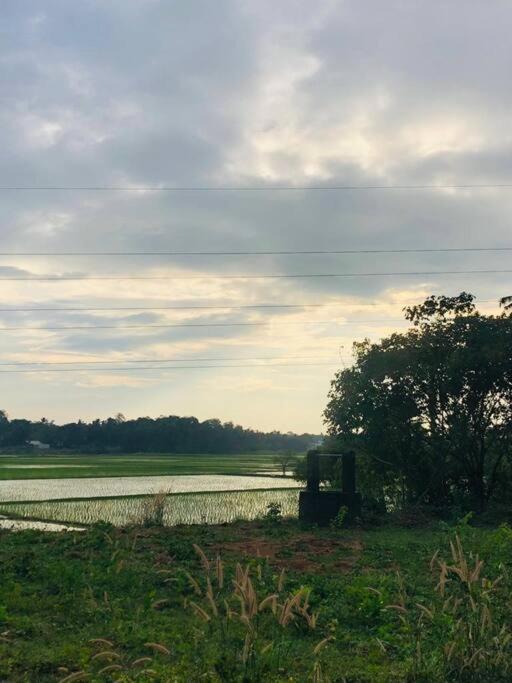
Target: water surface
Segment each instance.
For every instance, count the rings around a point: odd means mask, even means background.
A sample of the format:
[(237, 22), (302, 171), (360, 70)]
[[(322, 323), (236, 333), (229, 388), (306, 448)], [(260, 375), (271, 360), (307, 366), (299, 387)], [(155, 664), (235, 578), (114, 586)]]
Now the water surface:
[(53, 500), (75, 498), (88, 498), (141, 495), (164, 491), (168, 493), (189, 493), (231, 491), (248, 491), (256, 489), (300, 488), (299, 483), (287, 478), (263, 476), (215, 475), (176, 475), (154, 476), (42, 479), (14, 480), (0, 480), (0, 502)]

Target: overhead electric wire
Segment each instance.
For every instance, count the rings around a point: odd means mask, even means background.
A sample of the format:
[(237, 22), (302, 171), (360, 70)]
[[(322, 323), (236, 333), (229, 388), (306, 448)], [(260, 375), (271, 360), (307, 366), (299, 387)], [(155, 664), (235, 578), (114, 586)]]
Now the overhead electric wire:
[(17, 308), (0, 308), (0, 313), (11, 312), (73, 312), (88, 311), (92, 312), (111, 311), (148, 311), (171, 310), (235, 310), (258, 309), (263, 308), (267, 309), (282, 308), (290, 309), (303, 308), (317, 308), (324, 307), (328, 305), (339, 305), (337, 304), (320, 304), (316, 303), (310, 304), (265, 304), (243, 305), (202, 305), (180, 306), (138, 306), (116, 307), (79, 307), (57, 308), (51, 307)]
[[(20, 307), (0, 308), (0, 313), (21, 312), (94, 312), (127, 311), (194, 310), (229, 310), (280, 309), (321, 308), (334, 306), (339, 307), (393, 306), (412, 305), (416, 304), (417, 300), (412, 301), (392, 302), (344, 302), (328, 301), (321, 303), (277, 304), (226, 305), (196, 305), (174, 306), (134, 306), (112, 307)], [(498, 301), (479, 299), (478, 303), (494, 303), (498, 306)]]
[(385, 190), (433, 190), (456, 189), (512, 189), (512, 183), (445, 183), (443, 184), (369, 184), (365, 185), (347, 184), (315, 185), (290, 185), (214, 186), (199, 185), (195, 186), (143, 186), (73, 185), (50, 185), (46, 186), (26, 185), (18, 185), (0, 186), (0, 191), (86, 191), (109, 192), (276, 192), (291, 191), (295, 192), (312, 191), (362, 191)]
[[(392, 306), (412, 305), (417, 304), (417, 300), (400, 301), (352, 302), (327, 301), (323, 303), (271, 304), (264, 303), (260, 304), (238, 305), (188, 305), (154, 306), (90, 307), (18, 307), (0, 308), (0, 313), (21, 312), (94, 312), (127, 311), (190, 310), (235, 310), (276, 309), (290, 309), (331, 307), (335, 306), (340, 308), (345, 307)], [(476, 303), (494, 303), (498, 305), (499, 301), (492, 299), (478, 299)]]
[(96, 251), (38, 252), (0, 252), (0, 257), (93, 257), (97, 256), (112, 257), (155, 256), (256, 256), (279, 255), (333, 255), (382, 254), (438, 253), (479, 252), (512, 252), (512, 247), (504, 247), (462, 247), (428, 248), (378, 249), (340, 249), (318, 250), (269, 250), (201, 251)]
[[(49, 366), (72, 365), (106, 365), (124, 363), (165, 363), (180, 362), (178, 363), (200, 362), (253, 361), (298, 360), (331, 360), (331, 357), (326, 357), (320, 359), (318, 355), (310, 356), (290, 355), (292, 356), (271, 356), (235, 357), (178, 358), (162, 359), (155, 358), (147, 359), (128, 359), (85, 361), (73, 360), (75, 361), (22, 361), (0, 362), (0, 366)], [(340, 357), (332, 360), (339, 362)], [(342, 357), (346, 360), (348, 358)]]
[[(156, 370), (160, 371), (175, 370), (189, 370), (204, 369), (227, 368), (256, 368), (260, 369), (289, 367), (315, 367), (322, 366), (339, 367), (339, 361), (333, 362), (303, 363), (277, 363), (263, 365), (253, 364), (208, 365), (182, 366), (129, 367), (125, 368), (121, 367), (111, 368), (102, 368), (100, 372), (110, 372), (147, 371)], [(39, 368), (35, 369), (28, 369), (0, 370), (1, 374), (22, 373), (30, 374), (49, 373), (86, 372), (91, 372), (91, 368), (54, 368), (46, 369)]]
[(154, 276), (84, 276), (6, 277), (0, 277), (0, 281), (7, 281), (14, 282), (19, 281), (38, 282), (42, 281), (46, 282), (93, 281), (171, 281), (226, 280), (288, 279), (337, 278), (368, 277), (395, 276), (419, 276), (471, 274), (507, 274), (512, 273), (512, 269), (487, 269), (483, 270), (411, 271), (387, 272), (332, 273), (294, 274), (265, 274), (221, 275), (182, 276), (176, 275)]
[(263, 326), (273, 324), (283, 326), (309, 324), (334, 324), (338, 325), (353, 324), (364, 324), (386, 322), (406, 322), (401, 319), (381, 319), (383, 320), (341, 321), (330, 320), (294, 321), (286, 321), (282, 322), (278, 321), (238, 322), (206, 323), (181, 323), (159, 324), (121, 325), (97, 325), (75, 326), (48, 326), (40, 327), (16, 326), (0, 327), (0, 331), (25, 330), (29, 331), (79, 330), (110, 329), (118, 330), (137, 329), (199, 327), (197, 328), (214, 327), (242, 327)]

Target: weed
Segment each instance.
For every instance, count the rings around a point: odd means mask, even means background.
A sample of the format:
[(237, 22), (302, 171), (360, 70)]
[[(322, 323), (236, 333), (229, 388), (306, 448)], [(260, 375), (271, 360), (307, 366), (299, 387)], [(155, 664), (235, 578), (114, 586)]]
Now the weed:
[(342, 529), (345, 525), (348, 512), (348, 507), (344, 506), (341, 506), (338, 512), (335, 517), (331, 520), (330, 525), (330, 529), (337, 530)]
[(219, 556), (212, 562), (199, 546), (194, 546), (204, 572), (200, 578), (188, 577), (198, 599), (186, 601), (186, 606), (207, 625), (210, 636), (216, 632), (221, 638), (221, 655), (215, 666), (222, 680), (238, 680), (237, 675), (241, 675), (243, 680), (256, 681), (262, 679), (272, 666), (272, 656), (275, 652), (277, 663), (285, 640), (285, 629), (292, 628), (313, 631), (317, 628), (318, 613), (311, 610), (309, 602), (309, 590), (305, 588), (286, 594), (284, 590), (285, 576), (284, 570), (279, 574), (270, 590), (264, 585), (262, 567), (250, 562), (244, 566), (237, 562), (232, 580), (226, 584), (224, 564)]
[(142, 526), (147, 527), (160, 527), (164, 526), (166, 509), (169, 495), (169, 491), (162, 490), (145, 499), (142, 507), (141, 522)]
[(277, 524), (282, 521), (282, 504), (277, 502), (272, 502), (267, 505), (267, 509), (263, 519), (271, 525), (273, 524)]

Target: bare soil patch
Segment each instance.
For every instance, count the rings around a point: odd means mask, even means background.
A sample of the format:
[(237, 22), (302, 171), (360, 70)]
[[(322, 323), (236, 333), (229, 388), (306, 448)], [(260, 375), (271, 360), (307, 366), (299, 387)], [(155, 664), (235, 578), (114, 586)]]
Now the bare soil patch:
[(254, 558), (260, 557), (266, 559), (271, 565), (296, 571), (305, 571), (313, 573), (320, 573), (337, 571), (343, 573), (351, 571), (361, 554), (364, 544), (358, 539), (351, 538), (343, 539), (335, 539), (318, 537), (313, 534), (308, 533), (298, 535), (291, 538), (281, 538), (255, 537), (246, 539), (223, 542), (214, 546), (214, 550), (223, 556), (235, 555), (239, 557)]

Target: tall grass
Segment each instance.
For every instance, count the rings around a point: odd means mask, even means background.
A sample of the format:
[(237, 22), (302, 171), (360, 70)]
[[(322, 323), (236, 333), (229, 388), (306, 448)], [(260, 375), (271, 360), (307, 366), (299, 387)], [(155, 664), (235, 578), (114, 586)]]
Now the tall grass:
[(160, 527), (164, 526), (166, 509), (168, 505), (169, 495), (168, 491), (163, 490), (156, 493), (151, 496), (144, 499), (143, 502), (141, 518), (133, 521), (140, 523), (142, 526), (149, 527)]
[[(435, 580), (434, 594), (429, 604), (410, 603), (402, 576), (398, 575), (398, 598), (395, 604), (388, 605), (387, 609), (395, 611), (401, 624), (403, 636), (409, 642), (411, 680), (439, 682), (456, 681), (460, 683), (507, 683), (512, 680), (512, 632), (500, 609), (504, 594), (499, 590), (503, 577), (499, 576), (493, 580), (484, 577), (484, 561), (478, 556), (464, 550), (461, 538), (457, 534), (450, 544), (450, 560), (441, 558), (438, 550), (431, 559), (430, 568)], [(441, 651), (434, 645), (441, 636), (443, 644)], [(505, 593), (506, 599), (510, 600), (509, 594)]]
[[(309, 604), (310, 589), (303, 587), (290, 592), (285, 590), (285, 570), (281, 571), (269, 589), (262, 577), (262, 566), (256, 560), (243, 565), (237, 562), (232, 580), (227, 581), (225, 568), (220, 555), (211, 561), (199, 546), (193, 545), (202, 566), (202, 575), (196, 577), (186, 574), (196, 595), (194, 599), (185, 599), (184, 607), (191, 610), (206, 625), (205, 636), (210, 638), (215, 634), (220, 640), (220, 656), (215, 664), (217, 673), (222, 681), (264, 681), (271, 672), (279, 672), (283, 648), (296, 631), (315, 633), (319, 615)], [(323, 638), (310, 649), (313, 663), (312, 680), (318, 683), (325, 680), (318, 654), (332, 638)]]
[[(330, 622), (314, 609), (311, 588), (297, 583), (295, 576), (290, 590), (284, 568), (278, 573), (258, 556), (243, 564), (226, 565), (219, 555), (209, 557), (200, 546), (194, 545), (198, 568), (188, 572), (171, 561), (166, 569), (159, 563), (157, 571), (167, 592), (153, 603), (153, 608), (177, 610), (184, 628), (197, 649), (209, 652), (200, 656), (205, 668), (198, 679), (229, 683), (297, 680), (317, 683), (372, 680), (367, 678), (346, 678), (340, 669)], [(382, 610), (390, 619), (389, 642), (379, 640), (380, 650), (371, 648), (371, 623), (361, 616), (364, 598), (355, 608), (368, 636), (367, 648), (375, 665), (377, 656), (388, 663), (400, 660), (400, 669), (396, 678), (377, 678), (405, 683), (509, 683), (512, 679), (512, 647), (510, 626), (507, 621), (511, 605), (503, 609), (503, 601), (511, 600), (508, 591), (504, 590), (505, 578), (487, 579), (483, 560), (476, 554), (466, 551), (458, 535), (449, 543), (449, 555), (444, 559), (438, 550), (430, 561), (431, 581), (422, 603), (410, 597), (407, 582), (399, 573), (396, 599)], [(62, 672), (66, 683), (78, 680), (142, 681), (154, 675), (156, 680), (182, 680), (175, 675), (181, 665), (171, 643), (145, 643), (152, 652), (128, 657), (110, 642), (98, 640), (93, 644), (97, 650), (83, 669)], [(346, 649), (349, 641), (340, 639), (340, 651), (347, 666)], [(295, 662), (299, 656), (301, 661), (300, 678), (296, 678)], [(308, 653), (309, 661), (304, 669), (304, 653)], [(322, 582), (310, 581), (321, 591)], [(354, 613), (346, 613), (347, 620), (354, 619)]]

